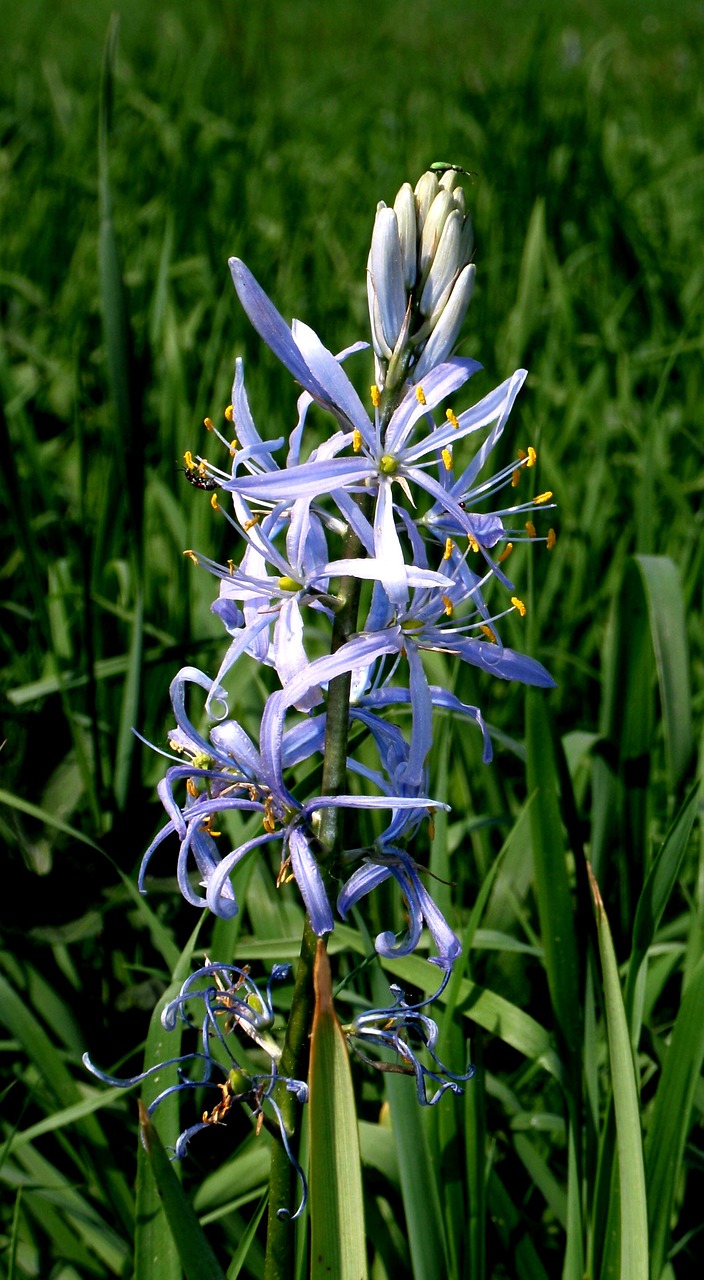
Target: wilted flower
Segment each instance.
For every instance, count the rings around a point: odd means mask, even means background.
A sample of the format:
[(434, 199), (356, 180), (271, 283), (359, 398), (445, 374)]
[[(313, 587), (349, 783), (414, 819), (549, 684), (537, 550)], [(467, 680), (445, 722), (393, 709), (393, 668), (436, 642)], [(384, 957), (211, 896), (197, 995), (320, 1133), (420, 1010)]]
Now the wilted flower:
[[(185, 1091), (207, 1089), (216, 1090), (220, 1097), (211, 1108), (204, 1111), (201, 1120), (187, 1127), (180, 1135), (174, 1149), (174, 1158), (182, 1160), (192, 1137), (200, 1131), (225, 1122), (235, 1103), (242, 1102), (255, 1119), (257, 1134), (264, 1125), (279, 1136), (301, 1183), (301, 1202), (292, 1217), (296, 1218), (303, 1210), (307, 1195), (305, 1176), (292, 1151), (283, 1116), (274, 1096), (274, 1088), (280, 1081), (302, 1104), (308, 1101), (308, 1087), (303, 1081), (279, 1076), (277, 1069), (282, 1050), (270, 1034), (274, 1021), (271, 984), (287, 979), (291, 971), (291, 965), (275, 965), (263, 992), (251, 978), (248, 969), (230, 965), (209, 963), (196, 971), (184, 982), (178, 995), (164, 1007), (160, 1018), (166, 1031), (174, 1030), (179, 1020), (193, 1028), (192, 1005), (202, 1004), (201, 1050), (169, 1059), (129, 1078), (112, 1077), (95, 1066), (86, 1052), (82, 1063), (103, 1083), (120, 1088), (130, 1088), (159, 1075), (172, 1066), (178, 1067), (178, 1080), (161, 1091), (146, 1109), (150, 1118), (166, 1098)], [(243, 1058), (234, 1036), (238, 1031), (269, 1059), (269, 1071), (254, 1070)], [(197, 1068), (196, 1076), (186, 1075), (186, 1068)], [(267, 1107), (273, 1113), (274, 1121), (268, 1118)]]
[[(434, 1105), (447, 1090), (460, 1095), (463, 1091), (460, 1083), (470, 1080), (476, 1072), (471, 1064), (463, 1074), (452, 1073), (438, 1059), (435, 1049), (439, 1033), (437, 1024), (420, 1010), (436, 1000), (444, 988), (449, 977), (449, 968), (440, 987), (430, 999), (414, 1005), (407, 1004), (401, 988), (392, 983), (390, 989), (395, 1001), (390, 1007), (377, 1009), (356, 1016), (344, 1030), (351, 1049), (367, 1064), (383, 1071), (392, 1071), (415, 1075), (417, 1096), (421, 1105)], [(430, 1067), (420, 1060), (419, 1053), (424, 1050), (429, 1055), (434, 1065)], [(383, 1050), (391, 1050), (397, 1057), (397, 1062), (390, 1062), (384, 1054)], [(371, 1058), (360, 1046), (376, 1049), (378, 1056)], [(440, 1086), (428, 1097), (429, 1080)], [(418, 1050), (413, 1047), (414, 1040), (419, 1046)]]

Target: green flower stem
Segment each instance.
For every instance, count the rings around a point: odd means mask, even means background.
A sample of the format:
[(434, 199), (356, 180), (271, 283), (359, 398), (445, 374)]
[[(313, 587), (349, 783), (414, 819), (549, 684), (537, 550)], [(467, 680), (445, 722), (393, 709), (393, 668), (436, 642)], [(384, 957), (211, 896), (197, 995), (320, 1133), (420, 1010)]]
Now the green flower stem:
[[(294, 1232), (289, 1220), (276, 1215), (282, 1207), (293, 1213), (293, 1197), (296, 1190), (294, 1173), (282, 1143), (278, 1141), (273, 1147), (270, 1172), (267, 1241), (264, 1280), (288, 1280), (293, 1270)], [(282, 1076), (307, 1079), (307, 1064), (314, 999), (313, 972), (317, 939), (306, 920), (297, 970), (295, 986), (279, 1071)], [(350, 675), (343, 675), (331, 680), (328, 693), (326, 731), (322, 784), (322, 793), (333, 795), (341, 792), (345, 786), (349, 714)], [(349, 577), (341, 580), (338, 598), (340, 605), (333, 628), (332, 651), (339, 649), (356, 630), (361, 583), (359, 579)], [(339, 810), (327, 809), (322, 811), (318, 834), (321, 842), (320, 866), (329, 894), (332, 888), (330, 863), (336, 853), (339, 836)], [(275, 1094), (288, 1133), (293, 1135), (299, 1129), (300, 1105), (293, 1094), (280, 1084)], [(357, 557), (364, 552), (358, 540), (350, 531), (345, 540), (344, 557)]]
[[(264, 1280), (289, 1280), (292, 1273), (295, 1237), (290, 1220), (276, 1216), (281, 1207), (293, 1213), (294, 1173), (282, 1143), (276, 1142), (273, 1148), (270, 1173), (267, 1241)], [(306, 920), (301, 948), (292, 1003), (279, 1070), (282, 1076), (307, 1079), (307, 1065), (314, 1004), (313, 972), (317, 940)], [(351, 674), (342, 674), (329, 683), (326, 716), (326, 732), (322, 778), (322, 795), (340, 794), (346, 786)], [(357, 631), (361, 579), (351, 576), (341, 578), (330, 651), (335, 652)], [(336, 808), (321, 810), (318, 831), (320, 843), (319, 864), (330, 897), (333, 887), (331, 869), (339, 853), (341, 814)], [(276, 1096), (288, 1134), (297, 1134), (300, 1122), (300, 1104), (284, 1085), (278, 1085)], [(343, 556), (348, 559), (362, 558), (366, 552), (356, 534), (350, 528), (344, 540)], [(382, 424), (388, 423), (396, 401), (388, 397), (382, 404)], [(360, 505), (364, 516), (370, 518), (374, 499), (371, 493), (362, 498)]]

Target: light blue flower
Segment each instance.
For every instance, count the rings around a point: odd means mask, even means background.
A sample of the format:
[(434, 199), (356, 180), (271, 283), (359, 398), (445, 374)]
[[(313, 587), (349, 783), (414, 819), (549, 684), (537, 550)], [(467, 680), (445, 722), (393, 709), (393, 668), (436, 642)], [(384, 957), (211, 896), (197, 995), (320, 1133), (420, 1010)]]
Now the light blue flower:
[[(316, 857), (315, 815), (327, 807), (351, 809), (419, 809), (424, 800), (405, 794), (313, 796), (303, 804), (289, 790), (283, 772), (321, 748), (324, 735), (324, 717), (313, 717), (285, 730), (286, 715), (312, 687), (372, 661), (393, 649), (396, 639), (389, 633), (356, 637), (334, 653), (313, 661), (281, 690), (269, 696), (262, 716), (259, 751), (235, 719), (225, 719), (210, 730), (209, 742), (196, 731), (185, 711), (185, 688), (191, 684), (210, 690), (211, 680), (196, 668), (184, 668), (172, 682), (171, 693), (178, 728), (171, 738), (188, 759), (173, 765), (158, 788), (170, 820), (147, 848), (140, 870), (139, 887), (144, 892), (144, 877), (155, 851), (169, 836), (178, 835), (180, 843), (176, 877), (184, 897), (195, 906), (207, 905), (213, 913), (227, 919), (239, 910), (229, 878), (238, 864), (253, 851), (276, 840), (282, 844), (282, 880), (290, 869), (297, 883), (314, 932), (320, 937), (334, 928), (333, 915)], [(232, 809), (261, 814), (263, 831), (221, 857), (212, 828), (219, 815)], [(191, 885), (190, 867), (194, 861), (206, 896), (199, 895)], [(173, 794), (174, 783), (187, 782), (186, 802), (182, 808)], [(219, 703), (227, 717), (226, 690), (217, 687), (213, 700)], [(437, 803), (426, 797), (427, 808)]]
[(337, 909), (344, 919), (358, 900), (392, 877), (400, 887), (408, 915), (408, 927), (405, 937), (399, 941), (392, 932), (383, 932), (376, 937), (375, 946), (378, 953), (386, 958), (396, 958), (407, 955), (416, 950), (425, 923), (439, 954), (430, 958), (430, 962), (450, 971), (454, 962), (461, 953), (461, 944), (420, 880), (418, 866), (408, 853), (398, 847), (380, 842), (363, 863), (352, 875), (338, 896)]

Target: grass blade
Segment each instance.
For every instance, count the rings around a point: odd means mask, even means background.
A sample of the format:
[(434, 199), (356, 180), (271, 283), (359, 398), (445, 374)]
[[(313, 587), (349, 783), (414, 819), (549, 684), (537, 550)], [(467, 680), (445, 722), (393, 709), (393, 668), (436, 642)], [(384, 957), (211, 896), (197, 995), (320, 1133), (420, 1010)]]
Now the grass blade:
[(652, 1240), (652, 1280), (658, 1280), (665, 1263), (670, 1230), (672, 1205), (680, 1180), (685, 1141), (691, 1125), (694, 1096), (704, 1059), (704, 1020), (701, 1015), (704, 1004), (704, 956), (696, 966), (686, 990), (674, 1027), (658, 1088), (646, 1144), (646, 1166)]
[(614, 1102), (619, 1173), (621, 1231), (620, 1280), (649, 1280), (647, 1205), (637, 1083), (626, 1015), (610, 929), (596, 880), (591, 876), (603, 977), (610, 1064)]
[(544, 694), (529, 688), (526, 698), (527, 787), (536, 794), (530, 808), (536, 888), (547, 979), (556, 1022), (568, 1053), (571, 1066), (572, 1091), (576, 1098), (579, 1094), (579, 1048), (581, 1043), (579, 971), (574, 923), (574, 913), (558, 799), (558, 775), (550, 744), (551, 734)]
[(310, 1162), (311, 1280), (364, 1280), (367, 1274), (366, 1249), (358, 1126), (347, 1046), (333, 1006), (330, 966), (324, 942), (317, 943), (314, 978), (316, 999), (312, 1033), (309, 1082)]
[[(144, 1104), (140, 1099), (140, 1122), (146, 1153), (159, 1193), (165, 1214), (179, 1255), (186, 1280), (225, 1280), (225, 1276), (201, 1227), (194, 1209), (183, 1191), (154, 1126), (148, 1116)], [(149, 1273), (155, 1280), (161, 1280), (161, 1269), (153, 1270)]]
[(689, 763), (692, 751), (692, 731), (686, 615), (683, 592), (677, 567), (669, 557), (638, 555), (633, 558), (639, 572), (648, 610), (649, 623), (658, 677), (670, 788), (674, 791), (679, 784)]

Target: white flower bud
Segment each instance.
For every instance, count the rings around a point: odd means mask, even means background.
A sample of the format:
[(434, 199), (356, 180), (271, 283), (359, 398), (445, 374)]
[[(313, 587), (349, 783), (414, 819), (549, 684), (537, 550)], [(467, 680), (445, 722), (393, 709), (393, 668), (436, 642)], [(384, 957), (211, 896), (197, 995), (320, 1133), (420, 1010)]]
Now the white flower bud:
[(420, 311), (425, 316), (430, 315), (436, 308), (441, 297), (453, 283), (461, 266), (459, 255), (461, 240), (461, 214), (455, 209), (449, 215), (444, 225), (438, 246), (429, 271), (420, 299)]
[(397, 218), (404, 272), (405, 288), (410, 291), (415, 284), (416, 278), (417, 252), (417, 229), (415, 200), (410, 183), (405, 183), (398, 192), (393, 206)]
[(413, 381), (417, 383), (422, 377), (446, 358), (455, 344), (471, 298), (476, 271), (475, 264), (468, 264), (461, 272), (452, 290), (449, 300), (444, 307), (436, 325), (425, 346), (419, 361), (413, 372)]
[(429, 210), (423, 226), (419, 256), (419, 265), (421, 277), (425, 274), (435, 254), (445, 222), (453, 208), (454, 204), (451, 194), (442, 189), (435, 198)]
[(373, 230), (369, 262), (373, 293), (379, 312), (384, 343), (393, 350), (404, 320), (407, 304), (403, 266), (397, 219), (394, 210), (384, 207), (378, 209)]
[(421, 177), (416, 185), (414, 193), (417, 217), (417, 232), (420, 239), (428, 212), (439, 190), (439, 184), (435, 175), (426, 171)]
[(384, 339), (380, 312), (374, 288), (370, 264), (371, 254), (367, 266), (367, 285), (368, 305), (371, 329), (373, 349), (376, 357), (380, 360), (388, 360), (391, 355), (391, 349)]

